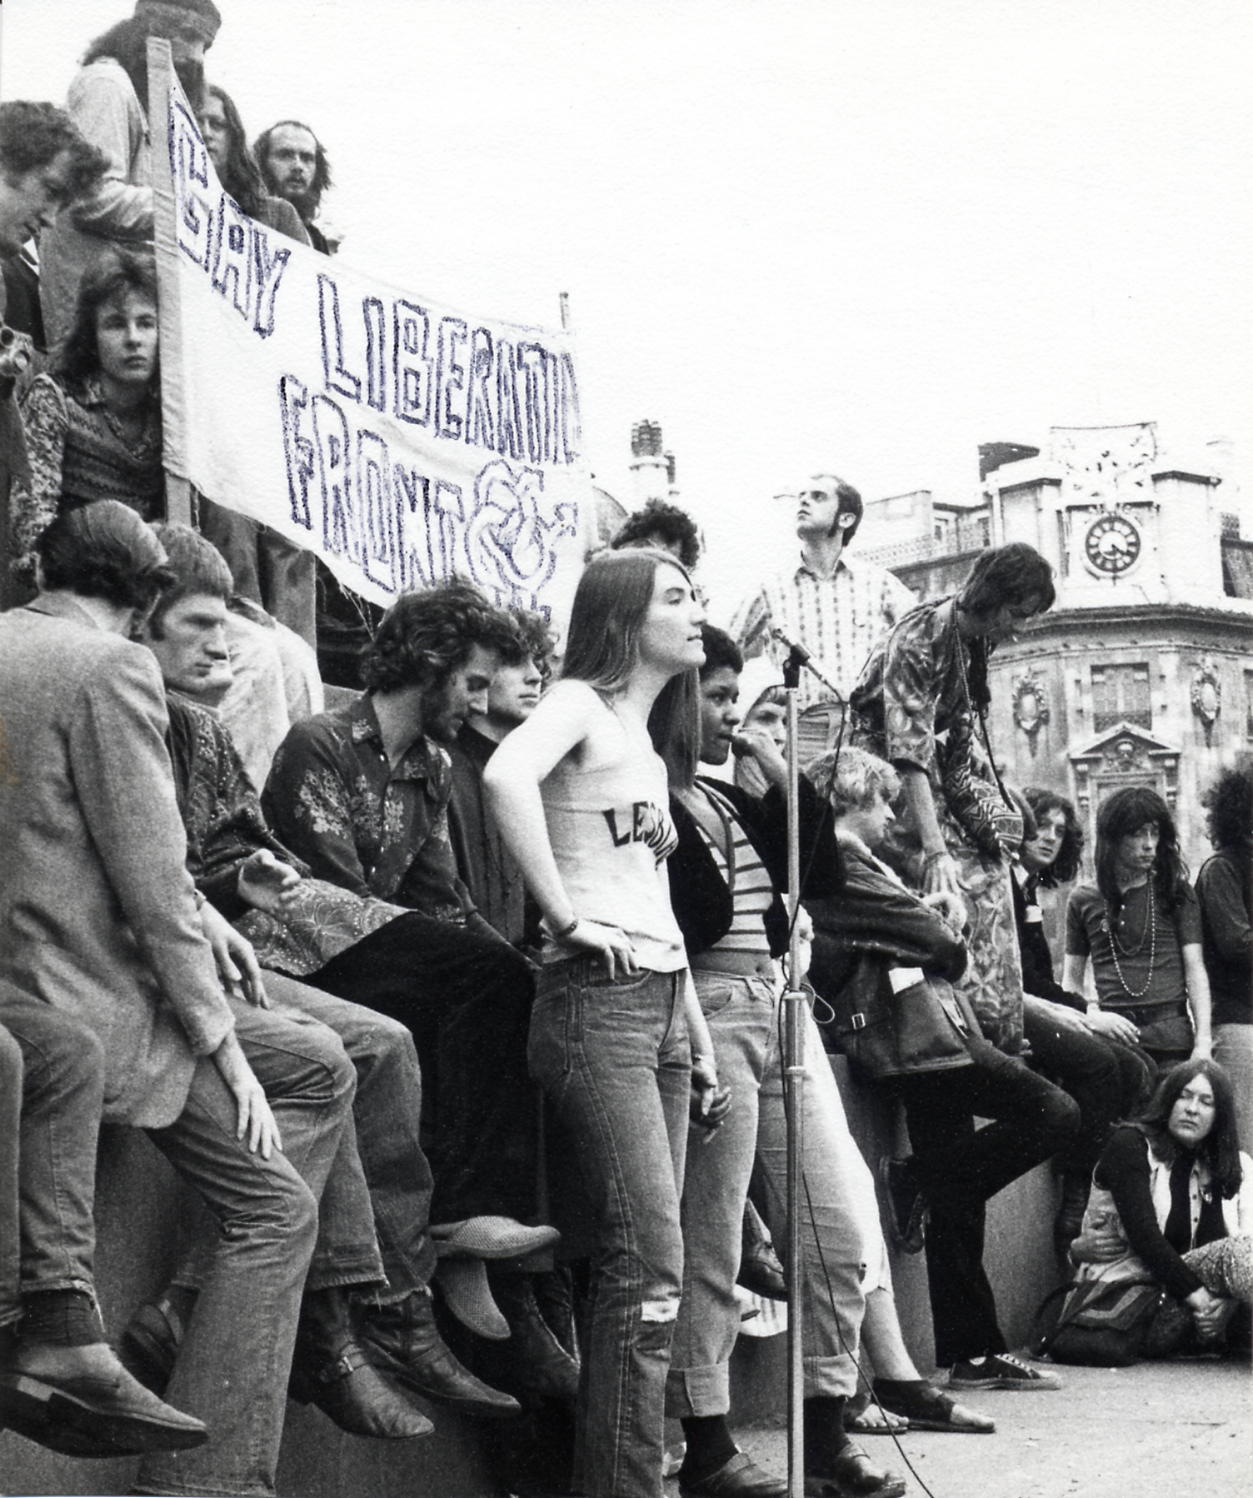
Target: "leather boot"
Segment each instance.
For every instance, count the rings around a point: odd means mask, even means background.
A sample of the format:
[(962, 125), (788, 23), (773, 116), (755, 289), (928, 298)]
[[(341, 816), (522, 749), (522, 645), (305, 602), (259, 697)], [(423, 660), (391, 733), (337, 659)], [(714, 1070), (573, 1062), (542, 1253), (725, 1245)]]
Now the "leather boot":
[(311, 1403), (322, 1410), (340, 1428), (352, 1434), (385, 1439), (412, 1439), (432, 1434), (435, 1426), (381, 1375), (358, 1340), (352, 1322), (347, 1293), (338, 1288), (307, 1292), (303, 1301), (288, 1394), (300, 1403)]
[(406, 1388), (464, 1414), (480, 1418), (504, 1418), (520, 1413), (520, 1404), (509, 1395), (489, 1386), (460, 1364), (442, 1340), (436, 1325), (429, 1292), (418, 1289), (396, 1304), (363, 1308), (361, 1315), (361, 1338), (375, 1362)]
[(489, 1279), (494, 1297), (510, 1327), (510, 1338), (502, 1349), (508, 1361), (510, 1387), (526, 1394), (553, 1398), (573, 1406), (577, 1398), (579, 1382), (579, 1363), (563, 1347), (542, 1317), (533, 1289), (532, 1276), (515, 1272), (495, 1272), (489, 1268)]
[(553, 1269), (539, 1272), (529, 1276), (534, 1296), (542, 1318), (565, 1352), (579, 1362), (579, 1352), (574, 1301), (574, 1284), (570, 1268), (558, 1266)]

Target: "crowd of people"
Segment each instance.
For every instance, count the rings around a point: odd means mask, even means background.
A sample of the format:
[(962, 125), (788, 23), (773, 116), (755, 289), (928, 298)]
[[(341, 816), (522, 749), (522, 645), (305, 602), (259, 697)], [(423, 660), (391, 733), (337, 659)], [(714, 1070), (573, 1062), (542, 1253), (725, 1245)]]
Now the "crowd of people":
[[(357, 690), (326, 704), (316, 666), (312, 557), (203, 498), (190, 527), (165, 518), (145, 46), (164, 36), (222, 181), (250, 215), (330, 253), (316, 220), (330, 168), (314, 132), (288, 119), (249, 143), (234, 102), (203, 70), (221, 19), (211, 0), (137, 0), (133, 16), (90, 45), (67, 106), (0, 104), (0, 313), (0, 495), (6, 608), (0, 614), (0, 1417), (0, 1426), (72, 1456), (140, 1455), (137, 1493), (271, 1496), (289, 1394), (360, 1438), (413, 1441), (432, 1432), (431, 1407), (496, 1422), (558, 1412), (570, 1434), (560, 1490), (595, 1498), (659, 1498), (669, 1417), (681, 1425), (684, 1498), (783, 1498), (788, 1485), (735, 1446), (729, 1369), (749, 1286), (782, 1296), (789, 1205), (781, 994), (801, 991), (804, 1198), (801, 1215), (805, 1489), (828, 1498), (901, 1498), (907, 1484), (856, 1442), (862, 1432), (995, 1430), (971, 1395), (1056, 1389), (1057, 1373), (1010, 1350), (983, 1255), (986, 1204), (1031, 1168), (1054, 1161), (1058, 1270), (1084, 1280), (1137, 1275), (1163, 1292), (1147, 1349), (1245, 1349), (1252, 1290), (1253, 765), (1225, 768), (1208, 796), (1213, 855), (1191, 883), (1170, 807), (1148, 786), (1118, 790), (1100, 805), (1088, 884), (1076, 808), (1055, 788), (1006, 786), (988, 734), (989, 657), (1056, 601), (1048, 562), (1018, 542), (982, 552), (956, 594), (923, 601), (853, 547), (864, 509), (855, 487), (818, 473), (797, 492), (798, 564), (768, 578), (720, 630), (698, 585), (701, 535), (680, 508), (651, 502), (584, 564), (561, 645), (541, 614), (499, 607), (459, 578), (401, 596), (368, 626)], [(102, 1122), (145, 1131), (192, 1193), (172, 1273), (109, 1339), (94, 1291), (94, 1175)], [(846, 1084), (900, 1104), (912, 1153), (867, 1162), (854, 1140), (829, 1052), (847, 1059)], [(925, 1374), (893, 1293), (889, 1247), (925, 1255), (938, 1372)], [(813, 657), (798, 690), (800, 886), (789, 914), (786, 670), (799, 641)], [(1067, 887), (1059, 981), (1039, 897)], [(40, 297), (30, 297), (25, 250), (37, 238)]]

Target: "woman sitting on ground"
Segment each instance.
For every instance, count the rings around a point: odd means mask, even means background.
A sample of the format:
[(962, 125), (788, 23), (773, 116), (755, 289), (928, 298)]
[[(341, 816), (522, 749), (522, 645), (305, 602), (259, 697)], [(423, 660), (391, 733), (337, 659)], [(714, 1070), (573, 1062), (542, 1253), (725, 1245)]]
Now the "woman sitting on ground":
[(35, 581), (35, 542), (57, 515), (103, 499), (121, 500), (148, 521), (163, 517), (165, 509), (155, 264), (150, 256), (110, 250), (83, 278), (72, 327), (51, 369), (33, 381), (21, 407), (32, 473), (29, 484), (15, 486), (11, 505), (17, 575), (29, 584)]
[(1087, 1004), (1087, 1023), (1094, 1032), (1126, 1043), (1139, 1044), (1160, 1066), (1211, 1055), (1211, 998), (1203, 956), (1199, 909), (1179, 847), (1176, 824), (1164, 800), (1153, 790), (1135, 785), (1115, 792), (1100, 805), (1097, 824), (1096, 885), (1078, 885), (1072, 892), (1067, 906), (1065, 958), (1062, 987), (1082, 994), (1088, 960), (1092, 962), (1097, 998)]
[(1163, 1076), (1148, 1108), (1136, 1121), (1116, 1128), (1100, 1157), (1081, 1236), (1072, 1247), (1072, 1256), (1081, 1259), (1077, 1280), (1152, 1280), (1172, 1297), (1157, 1313), (1147, 1334), (1145, 1350), (1151, 1356), (1219, 1345), (1224, 1340), (1238, 1303), (1253, 1304), (1253, 1161), (1238, 1149), (1231, 1080), (1220, 1066), (1204, 1058), (1178, 1064)]

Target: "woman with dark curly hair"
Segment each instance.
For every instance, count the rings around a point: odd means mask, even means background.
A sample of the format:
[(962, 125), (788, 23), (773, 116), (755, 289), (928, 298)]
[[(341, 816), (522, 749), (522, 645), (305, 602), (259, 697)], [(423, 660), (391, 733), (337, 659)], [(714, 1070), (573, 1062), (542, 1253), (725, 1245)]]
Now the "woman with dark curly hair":
[(1061, 1256), (1079, 1231), (1088, 1197), (1092, 1169), (1116, 1119), (1133, 1116), (1146, 1101), (1157, 1069), (1144, 1051), (1095, 1032), (1088, 1026), (1084, 999), (1056, 981), (1037, 894), (1038, 886), (1054, 887), (1077, 872), (1084, 837), (1071, 801), (1045, 788), (1030, 787), (1023, 794), (1030, 818), (1019, 859), (1013, 870), (1015, 912), (1023, 967), (1024, 1031), (1035, 1065), (1072, 1095), (1081, 1110), (1081, 1129), (1055, 1160), (1062, 1180), (1062, 1196), (1054, 1224), (1055, 1245)]
[(1216, 853), (1200, 868), (1195, 886), (1201, 910), (1202, 946), (1212, 994), (1215, 1033), (1214, 1056), (1232, 1076), (1241, 1147), (1253, 1153), (1253, 857), (1253, 763), (1249, 761), (1223, 772), (1205, 796), (1208, 832)]
[(1180, 850), (1174, 817), (1161, 797), (1148, 787), (1132, 786), (1117, 791), (1100, 805), (1097, 824), (1096, 885), (1081, 884), (1072, 891), (1067, 910), (1066, 951), (1062, 987), (1076, 993), (1083, 993), (1088, 959), (1092, 962), (1097, 997), (1087, 1003), (1087, 1023), (1097, 1033), (1140, 1046), (1161, 1065), (1211, 1055), (1211, 992), (1202, 953), (1200, 911)]
[(1238, 1148), (1231, 1080), (1212, 1060), (1194, 1059), (1176, 1065), (1163, 1076), (1147, 1109), (1138, 1119), (1115, 1129), (1096, 1166), (1092, 1196), (1073, 1255), (1079, 1262), (1078, 1281), (1154, 1282), (1168, 1292), (1145, 1336), (1143, 1352), (1151, 1357), (1216, 1346), (1222, 1341), (1238, 1304), (1253, 1305), (1253, 1161)]
[(16, 556), (15, 573), (33, 583), (35, 542), (57, 515), (103, 499), (120, 500), (148, 520), (162, 517), (165, 509), (158, 347), (156, 268), (151, 256), (111, 250), (83, 278), (73, 324), (49, 373), (35, 378), (21, 406), (30, 460), (31, 481), (14, 487), (12, 521)]

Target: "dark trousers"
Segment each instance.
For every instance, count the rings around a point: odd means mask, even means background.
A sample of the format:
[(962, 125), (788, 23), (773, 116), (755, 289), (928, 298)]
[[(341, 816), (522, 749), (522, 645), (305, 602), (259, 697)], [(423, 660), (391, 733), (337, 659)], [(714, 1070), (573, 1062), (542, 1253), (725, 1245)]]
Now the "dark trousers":
[(1031, 1051), (1032, 1066), (1065, 1090), (1080, 1108), (1080, 1125), (1070, 1144), (1057, 1157), (1064, 1172), (1089, 1176), (1115, 1122), (1135, 1115), (1147, 1099), (1156, 1069), (1145, 1052), (1060, 1023), (1028, 998), (1024, 1008), (1024, 1034)]
[(525, 958), (503, 941), (410, 911), (362, 940), (303, 981), (402, 1022), (414, 1037), (422, 1074), (423, 1141), (435, 1181), (430, 1221), (440, 1223), (493, 1212), (532, 1222), (536, 1215), (538, 1140), (536, 1092), (527, 1074), (526, 1043), (534, 991), (533, 970)]
[[(930, 1210), (925, 1247), (938, 1366), (1007, 1349), (998, 1324), (994, 1297), (983, 1264), (985, 1203), (1022, 1174), (1068, 1144), (1079, 1127), (1079, 1108), (1066, 1093), (981, 1039), (972, 1044), (973, 1065), (949, 1071), (912, 1074), (899, 1080), (919, 1184)], [(975, 1117), (993, 1120), (976, 1130)]]

